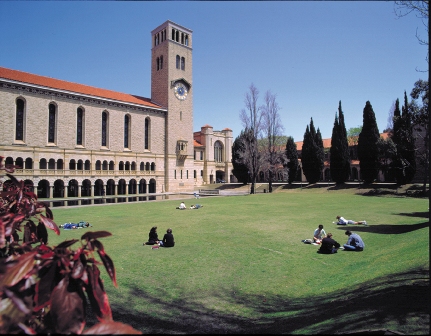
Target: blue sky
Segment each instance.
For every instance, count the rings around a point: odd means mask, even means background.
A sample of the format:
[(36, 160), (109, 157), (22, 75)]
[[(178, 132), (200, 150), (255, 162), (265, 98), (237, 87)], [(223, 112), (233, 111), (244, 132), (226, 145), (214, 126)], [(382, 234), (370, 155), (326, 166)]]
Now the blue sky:
[(397, 97), (402, 103), (405, 90), (408, 95), (417, 79), (427, 79), (429, 74), (416, 70), (428, 70), (426, 59), (427, 47), (420, 45), (415, 36), (416, 30), (424, 38), (428, 37), (420, 19), (413, 14), (400, 18), (395, 17), (393, 1), (243, 1), (232, 2), (166, 1), (109, 2), (101, 1), (56, 2), (0, 1), (0, 66), (64, 80), (127, 93), (150, 97), (150, 83), (151, 31), (168, 19), (193, 31), (194, 132), (207, 123), (217, 130), (231, 128), (235, 138), (243, 128), (239, 118), (240, 110), (244, 108), (244, 96), (252, 82), (260, 90), (260, 103), (268, 89), (276, 94), (285, 135), (293, 136), (296, 141), (302, 141), (306, 127), (312, 117), (315, 127), (320, 129), (323, 138), (330, 138), (338, 104), (341, 99), (347, 129), (362, 125), (362, 114), (367, 100), (371, 101), (380, 132), (387, 127), (389, 111)]

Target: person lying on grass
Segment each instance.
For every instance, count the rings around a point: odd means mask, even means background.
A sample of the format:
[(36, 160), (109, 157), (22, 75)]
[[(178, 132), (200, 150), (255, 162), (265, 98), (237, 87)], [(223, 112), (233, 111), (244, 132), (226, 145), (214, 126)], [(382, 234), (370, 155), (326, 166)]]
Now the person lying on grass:
[(349, 225), (347, 224), (360, 225), (358, 224), (368, 225), (366, 221), (360, 221), (346, 220), (344, 217), (340, 216), (336, 216), (337, 222), (332, 222), (335, 223), (338, 225)]

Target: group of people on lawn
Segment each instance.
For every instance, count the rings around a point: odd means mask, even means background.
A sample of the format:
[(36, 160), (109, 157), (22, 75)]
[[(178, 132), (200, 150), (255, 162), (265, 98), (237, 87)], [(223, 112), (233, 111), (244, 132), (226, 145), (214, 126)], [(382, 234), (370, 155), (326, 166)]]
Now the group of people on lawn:
[[(321, 245), (317, 253), (328, 254), (337, 253), (337, 250), (341, 248), (341, 245), (337, 241), (332, 238), (333, 237), (332, 233), (326, 234), (322, 224), (320, 224), (313, 234), (313, 239), (307, 239), (302, 242), (311, 244), (317, 245)], [(342, 246), (345, 251), (363, 251), (365, 246), (365, 245), (361, 237), (356, 233), (351, 232), (350, 230), (346, 230), (345, 233), (348, 237), (347, 243)], [(367, 225), (366, 221), (359, 221), (347, 220), (340, 216), (336, 216), (337, 220), (336, 225), (346, 225), (351, 224), (358, 225), (360, 224), (368, 226)]]
[(157, 231), (157, 226), (153, 226), (150, 230), (149, 235), (149, 240), (142, 245), (153, 245), (157, 247), (174, 247), (175, 243), (171, 228), (167, 228), (166, 235), (165, 233), (162, 240), (159, 239)]

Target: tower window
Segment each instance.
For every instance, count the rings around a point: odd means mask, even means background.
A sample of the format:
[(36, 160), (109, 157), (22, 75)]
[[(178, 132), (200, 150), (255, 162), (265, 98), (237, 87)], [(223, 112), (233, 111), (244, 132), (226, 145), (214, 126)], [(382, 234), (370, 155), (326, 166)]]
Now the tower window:
[(107, 147), (107, 143), (108, 125), (108, 116), (107, 112), (103, 112), (102, 115), (102, 145), (103, 147)]
[(179, 69), (180, 69), (180, 56), (178, 55), (176, 55), (176, 68)]
[(49, 104), (49, 117), (48, 136), (48, 143), (55, 143), (55, 136), (56, 116), (56, 106), (53, 104)]
[(20, 99), (17, 99), (16, 104), (16, 132), (15, 139), (23, 141), (24, 139), (24, 109), (25, 103), (24, 105), (24, 100)]
[(146, 118), (145, 121), (145, 126), (144, 143), (144, 149), (148, 150), (149, 148), (149, 144), (150, 122), (149, 118)]
[(185, 58), (183, 57), (181, 57), (181, 70), (185, 70)]
[(82, 108), (78, 108), (77, 111), (77, 132), (76, 136), (77, 136), (76, 140), (76, 144), (78, 145), (82, 145), (83, 143), (83, 118), (84, 118), (83, 114), (83, 110)]
[(129, 115), (125, 115), (124, 122), (124, 148), (129, 148), (129, 140), (130, 122), (130, 117)]
[(163, 69), (163, 56), (160, 56), (160, 69)]

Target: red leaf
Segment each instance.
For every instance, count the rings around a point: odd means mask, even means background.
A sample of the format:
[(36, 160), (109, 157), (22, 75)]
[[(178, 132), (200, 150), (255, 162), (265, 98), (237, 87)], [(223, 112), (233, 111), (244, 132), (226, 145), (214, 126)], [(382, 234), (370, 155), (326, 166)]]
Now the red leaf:
[(93, 326), (84, 332), (82, 333), (87, 335), (100, 334), (142, 334), (142, 332), (137, 330), (130, 326), (122, 323), (121, 322), (107, 321), (103, 321)]
[(48, 228), (52, 230), (58, 235), (60, 235), (60, 231), (55, 222), (51, 219), (42, 215), (39, 215), (39, 221), (40, 221)]
[(30, 273), (32, 272), (35, 265), (35, 255), (37, 254), (37, 250), (23, 254), (16, 258), (11, 261), (6, 263), (6, 268), (7, 268), (6, 272), (3, 277), (0, 278), (0, 288), (8, 286), (9, 287), (13, 286), (23, 279)]
[(110, 232), (106, 231), (98, 231), (94, 232), (88, 231), (90, 232), (86, 232), (81, 238), (83, 240), (91, 240), (99, 238), (107, 237), (112, 235)]
[(98, 251), (99, 255), (101, 259), (102, 260), (106, 270), (112, 281), (115, 287), (118, 287), (116, 280), (116, 274), (114, 265), (112, 260), (108, 255), (103, 252), (103, 254), (99, 249)]
[(73, 282), (69, 283), (69, 278), (65, 276), (54, 289), (51, 295), (51, 308), (50, 310), (53, 322), (56, 329), (55, 332), (62, 334), (80, 334), (85, 326), (85, 298), (77, 285), (75, 286)]
[(80, 261), (82, 260), (78, 259), (74, 262), (74, 265), (71, 274), (72, 278), (77, 279), (81, 278), (85, 270), (85, 265)]
[(112, 312), (109, 303), (108, 297), (105, 292), (103, 286), (102, 280), (100, 278), (100, 272), (96, 265), (91, 266), (93, 267), (87, 267), (87, 274), (90, 280), (88, 286), (86, 286), (87, 290), (88, 297), (95, 313), (99, 320), (107, 320), (112, 321)]
[(51, 291), (55, 284), (55, 278), (57, 274), (57, 266), (55, 262), (52, 262), (48, 267), (44, 268), (45, 273), (41, 276), (38, 282), (35, 287), (35, 296), (34, 298), (35, 306), (34, 310), (37, 311), (45, 307), (49, 302), (51, 295)]
[(57, 246), (56, 245), (55, 249), (61, 249), (66, 248), (72, 245), (78, 241), (80, 240), (77, 239), (73, 239), (71, 240), (67, 240), (61, 243)]

